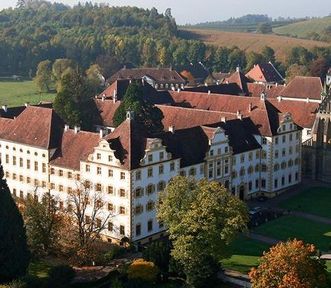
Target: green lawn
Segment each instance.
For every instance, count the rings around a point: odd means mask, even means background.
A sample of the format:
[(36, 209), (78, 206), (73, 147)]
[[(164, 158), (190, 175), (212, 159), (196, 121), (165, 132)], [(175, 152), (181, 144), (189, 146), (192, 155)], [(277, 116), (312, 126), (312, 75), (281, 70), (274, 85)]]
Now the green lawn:
[(6, 105), (11, 106), (19, 106), (23, 105), (28, 102), (31, 104), (36, 104), (42, 101), (54, 101), (55, 93), (38, 93), (35, 85), (33, 81), (0, 81), (0, 106)]
[(290, 238), (295, 238), (303, 240), (308, 243), (312, 243), (316, 245), (318, 249), (320, 249), (323, 251), (328, 251), (330, 247), (331, 241), (331, 226), (329, 225), (319, 223), (302, 218), (297, 217), (293, 216), (285, 216), (269, 222), (254, 229), (254, 232), (277, 239), (282, 240), (286, 240)]
[(222, 260), (222, 265), (224, 268), (240, 272), (246, 274), (250, 271), (251, 268), (258, 265), (258, 259), (262, 256), (263, 252), (269, 249), (269, 245), (248, 238), (244, 236), (240, 236), (231, 246), (231, 253), (234, 255), (228, 259)]
[(327, 270), (328, 270), (330, 276), (331, 278), (331, 259), (330, 261), (326, 261)]
[(331, 188), (313, 188), (306, 190), (300, 194), (289, 199), (279, 205), (283, 208), (298, 211), (303, 211), (309, 213), (314, 214), (325, 217), (331, 218)]

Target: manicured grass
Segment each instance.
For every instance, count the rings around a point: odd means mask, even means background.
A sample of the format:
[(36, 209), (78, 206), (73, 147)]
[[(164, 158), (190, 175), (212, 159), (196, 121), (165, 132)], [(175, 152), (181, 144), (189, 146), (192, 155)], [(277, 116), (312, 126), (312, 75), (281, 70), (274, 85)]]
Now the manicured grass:
[(55, 97), (55, 93), (39, 93), (33, 81), (0, 81), (0, 106), (6, 105), (11, 106), (19, 106), (23, 105), (27, 102), (31, 104), (37, 104), (41, 101), (53, 101)]
[(231, 246), (231, 253), (234, 255), (228, 259), (222, 260), (222, 265), (224, 268), (240, 272), (246, 274), (250, 271), (251, 268), (257, 266), (259, 258), (263, 255), (263, 252), (269, 250), (269, 245), (248, 238), (244, 236), (240, 236)]
[(283, 208), (298, 211), (302, 211), (308, 213), (317, 215), (329, 218), (331, 218), (331, 188), (324, 188), (313, 188), (306, 190), (300, 194), (293, 197), (287, 200), (279, 205)]
[(330, 261), (326, 261), (327, 270), (329, 273), (331, 279), (331, 259)]
[(261, 226), (254, 229), (254, 232), (277, 239), (282, 240), (286, 240), (295, 238), (303, 240), (307, 243), (311, 243), (316, 245), (318, 249), (324, 251), (328, 251), (330, 247), (331, 239), (331, 226), (312, 221), (306, 219), (293, 216), (285, 216), (269, 222)]

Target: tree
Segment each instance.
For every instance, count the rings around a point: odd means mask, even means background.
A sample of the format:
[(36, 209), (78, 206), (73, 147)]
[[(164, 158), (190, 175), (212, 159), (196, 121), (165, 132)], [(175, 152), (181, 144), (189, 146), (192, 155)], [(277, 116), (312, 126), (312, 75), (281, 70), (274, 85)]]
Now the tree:
[(53, 79), (56, 84), (56, 88), (59, 93), (60, 88), (59, 85), (62, 77), (65, 71), (67, 71), (68, 68), (74, 68), (74, 64), (72, 60), (70, 59), (56, 59), (53, 64), (52, 69), (52, 75)]
[(30, 261), (30, 254), (28, 250), (27, 243), (26, 234), (22, 217), (11, 195), (6, 182), (3, 178), (3, 169), (0, 165), (0, 282), (10, 281), (17, 278), (25, 275)]
[(254, 67), (254, 65), (260, 64), (264, 62), (264, 57), (260, 54), (253, 51), (247, 53), (246, 60), (247, 58), (247, 63), (246, 70), (248, 71)]
[(188, 284), (195, 287), (199, 287), (217, 272), (218, 262), (228, 256), (229, 250), (228, 246), (240, 230), (244, 230), (248, 221), (247, 207), (243, 202), (229, 193), (226, 189), (216, 182), (209, 182), (205, 180), (197, 182), (193, 179), (182, 177), (175, 177), (168, 185), (163, 193), (161, 193), (157, 214), (159, 221), (163, 221), (168, 228), (169, 237), (172, 242), (173, 246), (171, 253), (172, 257), (182, 265)]
[(269, 23), (262, 23), (258, 25), (257, 30), (258, 33), (267, 34), (269, 34), (273, 32), (272, 29), (272, 25)]
[(86, 76), (92, 91), (95, 93), (96, 93), (99, 91), (100, 87), (104, 85), (105, 83), (105, 79), (103, 75), (102, 76), (102, 71), (101, 67), (97, 64), (92, 64), (86, 71)]
[(79, 261), (85, 263), (92, 260), (96, 256), (92, 247), (96, 240), (100, 237), (100, 233), (107, 227), (109, 219), (113, 216), (112, 212), (108, 212), (108, 210), (104, 209), (104, 196), (102, 192), (96, 191), (93, 190), (90, 182), (86, 181), (83, 183), (78, 183), (76, 188), (69, 192), (68, 191), (67, 204), (67, 208), (66, 212), (69, 217), (68, 221), (71, 221), (72, 231), (72, 235), (67, 235), (70, 242), (73, 236), (74, 249)]
[(36, 199), (32, 198), (27, 200), (25, 204), (24, 215), (26, 226), (29, 245), (36, 254), (50, 253), (57, 247), (59, 239), (61, 235), (61, 227), (63, 223), (63, 218), (59, 210), (56, 205), (55, 198), (48, 193), (45, 193), (42, 198), (40, 202)]
[(162, 123), (163, 115), (161, 110), (151, 103), (144, 97), (141, 84), (134, 82), (129, 85), (125, 94), (122, 102), (116, 111), (114, 115), (114, 122), (115, 126), (119, 126), (126, 118), (126, 112), (130, 110), (130, 111), (134, 112), (135, 118), (142, 125), (151, 133), (155, 133), (163, 131), (163, 125)]
[(288, 68), (286, 72), (286, 76), (287, 82), (289, 82), (295, 78), (295, 76), (304, 76), (308, 75), (308, 70), (306, 66), (295, 64), (293, 64)]
[(257, 268), (253, 268), (249, 274), (253, 288), (290, 288), (323, 288), (329, 287), (328, 276), (324, 262), (318, 258), (318, 254), (314, 245), (306, 244), (302, 241), (294, 239), (284, 243), (282, 242), (273, 247), (261, 257), (259, 266)]
[(34, 81), (40, 93), (41, 92), (49, 92), (50, 90), (51, 85), (53, 84), (52, 77), (51, 61), (47, 60), (43, 61), (38, 64), (36, 75), (34, 79)]
[(266, 62), (270, 62), (274, 64), (275, 64), (276, 60), (275, 56), (275, 52), (271, 47), (267, 46), (265, 46), (262, 50), (261, 54), (262, 54), (263, 57)]
[(169, 242), (163, 241), (155, 241), (147, 246), (143, 251), (143, 257), (145, 260), (153, 262), (159, 268), (163, 275), (167, 276), (168, 272), (169, 272), (170, 256), (171, 246)]

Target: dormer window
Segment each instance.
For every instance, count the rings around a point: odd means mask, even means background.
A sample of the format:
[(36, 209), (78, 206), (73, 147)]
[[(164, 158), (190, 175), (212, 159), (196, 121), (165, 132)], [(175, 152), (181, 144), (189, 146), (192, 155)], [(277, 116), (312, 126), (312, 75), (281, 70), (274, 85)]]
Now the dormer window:
[(101, 154), (99, 153), (97, 153), (97, 160), (101, 160)]
[(164, 158), (164, 152), (160, 152), (159, 156), (160, 154), (159, 158), (160, 156), (160, 160), (163, 160)]
[(153, 154), (149, 154), (148, 157), (148, 161), (151, 162), (153, 161)]
[(111, 162), (112, 162), (113, 159), (111, 155), (108, 155), (108, 161)]
[(214, 150), (212, 150), (214, 149), (210, 150), (210, 156), (213, 156), (214, 154)]

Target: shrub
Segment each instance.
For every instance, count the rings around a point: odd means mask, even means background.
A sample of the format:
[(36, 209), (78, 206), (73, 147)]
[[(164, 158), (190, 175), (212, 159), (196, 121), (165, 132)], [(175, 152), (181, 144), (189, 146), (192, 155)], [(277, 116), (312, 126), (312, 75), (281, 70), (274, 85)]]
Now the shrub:
[(73, 268), (67, 265), (59, 265), (61, 266), (57, 266), (50, 269), (49, 273), (48, 286), (46, 287), (53, 288), (57, 288), (66, 287), (73, 279), (75, 275), (75, 272)]
[(0, 288), (26, 288), (28, 287), (24, 281), (18, 280), (13, 280), (13, 281), (5, 285), (0, 285)]
[(116, 259), (125, 254), (126, 253), (126, 249), (123, 247), (116, 245), (115, 245), (111, 247), (109, 251), (104, 254), (104, 261), (107, 263), (109, 263), (111, 260)]
[(129, 279), (133, 279), (140, 280), (148, 282), (152, 282), (156, 281), (158, 274), (158, 269), (154, 263), (152, 262), (146, 261), (143, 259), (136, 259), (128, 268), (128, 277)]

